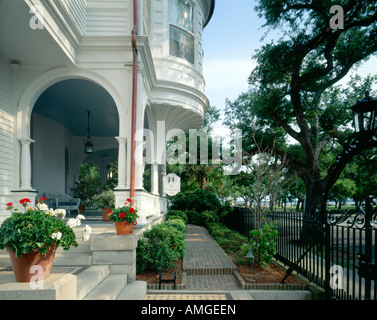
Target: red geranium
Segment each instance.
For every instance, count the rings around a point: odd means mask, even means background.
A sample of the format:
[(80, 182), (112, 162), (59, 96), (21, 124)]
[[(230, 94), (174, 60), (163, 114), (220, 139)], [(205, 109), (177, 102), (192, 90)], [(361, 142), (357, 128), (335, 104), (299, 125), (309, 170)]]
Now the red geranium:
[(135, 223), (136, 221), (139, 217), (137, 213), (138, 213), (138, 209), (133, 207), (132, 201), (128, 198), (124, 204), (123, 206), (115, 208), (112, 209), (112, 213), (110, 213), (110, 220), (114, 222), (122, 222)]
[(20, 200), (20, 204), (25, 207), (28, 205), (26, 204), (32, 202), (29, 200), (31, 199), (25, 198)]
[(129, 198), (127, 198), (126, 201), (130, 203), (131, 202), (133, 201)]

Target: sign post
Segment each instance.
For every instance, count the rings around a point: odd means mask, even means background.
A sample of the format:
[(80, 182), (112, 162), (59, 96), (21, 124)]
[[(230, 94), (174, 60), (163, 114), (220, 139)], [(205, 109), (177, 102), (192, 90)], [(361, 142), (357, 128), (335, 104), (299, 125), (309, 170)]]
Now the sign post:
[(179, 193), (180, 191), (180, 177), (175, 174), (169, 174), (165, 176), (164, 175), (163, 183), (163, 187), (166, 194), (170, 196), (173, 196)]

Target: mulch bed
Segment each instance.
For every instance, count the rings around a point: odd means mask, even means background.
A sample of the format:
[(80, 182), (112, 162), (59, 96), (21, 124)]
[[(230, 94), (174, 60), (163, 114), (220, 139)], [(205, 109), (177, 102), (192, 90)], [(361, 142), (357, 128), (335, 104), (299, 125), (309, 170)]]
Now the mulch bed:
[[(287, 274), (278, 266), (272, 264), (267, 268), (263, 268), (259, 266), (255, 266), (253, 270), (251, 265), (237, 265), (234, 260), (231, 256), (229, 256), (238, 268), (239, 273), (246, 283), (271, 284), (279, 284), (285, 276)], [(183, 260), (181, 259), (176, 262), (176, 266), (166, 271), (162, 272), (162, 279), (174, 279), (174, 272), (176, 272), (176, 284), (182, 284), (183, 270)], [(137, 280), (145, 281), (149, 284), (158, 284), (159, 277), (158, 274), (159, 273), (147, 271), (137, 276)], [(290, 284), (304, 284), (304, 282), (299, 280), (292, 275), (290, 275), (285, 281), (285, 283)], [(254, 282), (249, 280), (256, 280)]]
[[(162, 272), (162, 279), (173, 279), (174, 277), (174, 272), (176, 272), (176, 284), (182, 284), (183, 270), (183, 259), (181, 259), (176, 262), (176, 266), (168, 270)], [(158, 284), (159, 280), (159, 274), (155, 272), (147, 271), (146, 271), (139, 275), (138, 274), (136, 280), (145, 281), (149, 284)]]

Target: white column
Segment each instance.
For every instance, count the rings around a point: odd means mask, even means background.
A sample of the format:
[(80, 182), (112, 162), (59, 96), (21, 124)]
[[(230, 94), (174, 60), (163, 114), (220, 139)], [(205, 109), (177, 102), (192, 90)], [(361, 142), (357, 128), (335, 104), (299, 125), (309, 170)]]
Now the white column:
[(152, 163), (151, 166), (151, 193), (157, 195), (159, 195), (159, 175), (158, 164), (156, 163)]
[(166, 175), (166, 164), (162, 164), (161, 167), (161, 173), (160, 177), (161, 181), (161, 197), (166, 197), (166, 194), (164, 190), (164, 178)]
[(23, 190), (28, 190), (32, 191), (33, 189), (31, 185), (31, 161), (30, 144), (34, 142), (34, 140), (27, 138), (20, 138), (19, 140), (21, 143), (21, 172), (20, 176), (21, 178), (21, 184), (20, 189)]
[(127, 138), (121, 137), (115, 137), (118, 141), (119, 145), (118, 156), (118, 184), (117, 189), (125, 189), (126, 187), (126, 181), (127, 167), (126, 146)]

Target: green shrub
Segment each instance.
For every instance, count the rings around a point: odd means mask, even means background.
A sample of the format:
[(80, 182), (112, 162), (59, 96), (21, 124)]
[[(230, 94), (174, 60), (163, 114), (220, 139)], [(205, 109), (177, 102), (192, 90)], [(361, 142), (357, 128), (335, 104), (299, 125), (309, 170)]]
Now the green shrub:
[(278, 235), (277, 226), (276, 222), (268, 224), (264, 224), (262, 228), (255, 230), (250, 231), (250, 240), (253, 252), (256, 258), (256, 263), (265, 266), (272, 263), (272, 259), (276, 252), (276, 240)]
[(214, 211), (209, 211), (199, 212), (192, 210), (186, 212), (186, 214), (188, 218), (188, 223), (196, 225), (201, 226), (207, 227), (208, 224), (214, 223), (218, 223), (219, 219), (217, 213)]
[(215, 223), (219, 223), (219, 218), (216, 212), (214, 211), (205, 211), (201, 213), (201, 220), (205, 223), (202, 225), (207, 226), (208, 224)]
[(170, 218), (163, 223), (166, 225), (175, 228), (179, 231), (183, 233), (184, 235), (186, 232), (186, 225), (182, 219), (180, 218), (176, 219), (172, 219)]
[(173, 251), (170, 249), (168, 243), (162, 239), (157, 239), (153, 241), (146, 239), (142, 239), (138, 241), (137, 254), (137, 273), (139, 274), (146, 270), (157, 272), (163, 271), (168, 269), (172, 267), (174, 262), (177, 258)]
[(174, 262), (183, 257), (185, 246), (185, 234), (178, 230), (177, 225), (173, 226), (166, 223), (162, 223), (153, 227), (151, 230), (144, 232), (142, 239), (139, 240), (137, 251), (137, 262), (138, 264), (137, 271), (141, 272), (146, 269), (157, 272), (166, 270), (174, 266)]
[(184, 211), (176, 210), (172, 210), (168, 212), (165, 217), (166, 219), (167, 220), (180, 218), (181, 219), (187, 224), (188, 220), (187, 215)]
[(201, 225), (201, 222), (200, 215), (197, 211), (193, 210), (188, 210), (190, 211), (186, 211), (187, 219), (188, 217), (188, 223), (191, 224), (197, 225)]
[(171, 208), (172, 210), (191, 211), (189, 210), (195, 211), (199, 213), (206, 211), (217, 211), (222, 207), (221, 204), (215, 195), (207, 190), (197, 189), (197, 190), (178, 193), (173, 199), (173, 202)]
[(226, 252), (231, 253), (235, 253), (239, 252), (243, 244), (247, 243), (248, 239), (244, 236), (239, 233), (228, 228), (224, 225), (218, 223), (208, 224), (208, 230), (212, 236)]

